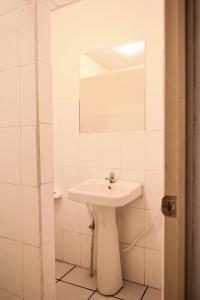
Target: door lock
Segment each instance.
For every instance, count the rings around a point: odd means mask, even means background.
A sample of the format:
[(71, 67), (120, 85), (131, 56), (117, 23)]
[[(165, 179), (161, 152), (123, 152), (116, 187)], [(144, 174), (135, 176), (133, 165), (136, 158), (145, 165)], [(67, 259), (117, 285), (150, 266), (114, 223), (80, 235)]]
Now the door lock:
[(170, 217), (176, 217), (177, 213), (177, 197), (175, 196), (169, 196), (167, 195), (162, 198), (162, 212), (165, 216)]

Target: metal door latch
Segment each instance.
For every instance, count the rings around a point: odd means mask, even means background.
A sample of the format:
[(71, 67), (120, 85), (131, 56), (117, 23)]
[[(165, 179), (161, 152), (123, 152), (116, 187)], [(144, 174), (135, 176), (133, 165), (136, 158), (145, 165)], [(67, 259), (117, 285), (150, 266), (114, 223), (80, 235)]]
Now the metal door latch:
[(167, 195), (162, 198), (162, 212), (165, 216), (170, 217), (176, 217), (177, 213), (177, 197), (175, 196), (169, 196)]

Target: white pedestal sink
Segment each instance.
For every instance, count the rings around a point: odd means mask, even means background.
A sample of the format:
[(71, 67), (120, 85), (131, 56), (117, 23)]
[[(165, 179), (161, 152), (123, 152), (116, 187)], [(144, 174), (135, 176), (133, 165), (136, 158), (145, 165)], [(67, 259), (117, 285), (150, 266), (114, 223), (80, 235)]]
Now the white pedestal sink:
[(123, 206), (136, 199), (142, 195), (142, 185), (131, 181), (119, 180), (117, 182), (110, 184), (102, 179), (92, 179), (75, 186), (68, 191), (69, 199), (83, 203), (91, 204), (97, 217), (98, 226), (97, 241), (97, 287), (99, 292), (104, 295), (114, 295), (121, 289), (123, 285), (121, 269), (119, 245), (118, 240), (118, 235), (116, 223), (116, 208)]

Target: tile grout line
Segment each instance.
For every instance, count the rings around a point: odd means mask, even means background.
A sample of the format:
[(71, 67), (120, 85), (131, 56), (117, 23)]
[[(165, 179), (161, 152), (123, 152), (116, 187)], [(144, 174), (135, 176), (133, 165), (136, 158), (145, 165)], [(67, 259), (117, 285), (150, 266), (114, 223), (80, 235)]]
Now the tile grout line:
[(78, 266), (74, 265), (71, 269), (58, 279), (56, 277), (56, 280), (61, 281), (63, 277), (65, 277), (67, 275)]
[(77, 287), (91, 291), (92, 291), (96, 292), (96, 288), (95, 290), (93, 289), (87, 288), (83, 286), (81, 286), (77, 284), (65, 281), (61, 280), (58, 281), (60, 282), (72, 285), (76, 287)]
[(87, 300), (90, 300), (96, 292), (96, 289), (89, 297)]
[(144, 297), (148, 289), (148, 286), (147, 286), (140, 300), (142, 300)]

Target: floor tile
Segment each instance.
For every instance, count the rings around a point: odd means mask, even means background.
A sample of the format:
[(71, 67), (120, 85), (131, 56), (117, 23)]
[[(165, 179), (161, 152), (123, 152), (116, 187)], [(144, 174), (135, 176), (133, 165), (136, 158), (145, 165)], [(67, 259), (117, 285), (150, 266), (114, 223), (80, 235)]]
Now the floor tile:
[(122, 298), (126, 300), (140, 300), (145, 291), (146, 287), (141, 285), (126, 281), (124, 281), (124, 286), (122, 290), (115, 296), (121, 298)]
[(92, 294), (93, 292), (89, 290), (82, 288), (69, 284), (59, 281), (56, 285), (56, 300), (65, 300), (69, 299), (74, 300), (88, 300), (88, 299)]
[(89, 299), (92, 300), (105, 300), (109, 299), (112, 300), (116, 300), (116, 298), (112, 297), (103, 296), (96, 292), (97, 293), (93, 293), (95, 294)]
[(55, 262), (56, 268), (56, 279), (59, 279), (72, 269), (74, 266), (69, 264), (57, 261)]
[(68, 274), (62, 278), (62, 281), (69, 282), (67, 283), (72, 283), (80, 286), (94, 290), (96, 289), (96, 277), (90, 277), (89, 270), (87, 269), (77, 267), (74, 269)]
[(148, 288), (143, 298), (143, 300), (161, 300), (162, 296), (162, 294), (160, 290), (151, 288)]

